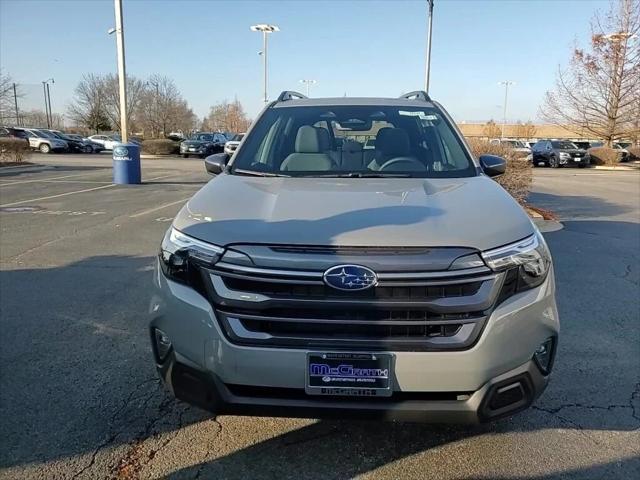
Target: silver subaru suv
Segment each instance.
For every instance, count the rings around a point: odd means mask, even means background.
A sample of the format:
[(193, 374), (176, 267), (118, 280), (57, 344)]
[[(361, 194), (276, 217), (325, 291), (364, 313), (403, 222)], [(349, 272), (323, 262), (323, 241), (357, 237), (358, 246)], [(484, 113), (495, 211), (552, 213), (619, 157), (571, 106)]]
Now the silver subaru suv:
[(553, 364), (559, 329), (552, 261), (545, 240), (520, 206), (491, 178), (505, 172), (505, 160), (494, 156), (474, 158), (447, 111), (421, 91), (394, 98), (343, 98), (309, 99), (295, 92), (285, 92), (265, 107), (230, 159), (222, 153), (206, 158), (206, 170), (217, 175), (182, 207), (162, 241), (154, 277), (150, 332), (157, 371), (175, 397), (218, 414), (301, 417), (356, 416), (413, 421), (473, 423), (495, 419), (527, 408), (545, 390)]

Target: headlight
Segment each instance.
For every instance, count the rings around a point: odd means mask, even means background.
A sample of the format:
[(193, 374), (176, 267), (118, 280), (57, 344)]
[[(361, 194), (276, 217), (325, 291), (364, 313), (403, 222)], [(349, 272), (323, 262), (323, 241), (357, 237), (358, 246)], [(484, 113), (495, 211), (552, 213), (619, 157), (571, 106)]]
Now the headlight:
[(539, 231), (533, 235), (513, 244), (487, 251), (482, 253), (482, 257), (487, 265), (495, 271), (507, 271), (505, 286), (509, 285), (513, 293), (536, 287), (543, 283), (551, 265), (551, 257), (547, 245)]
[(565, 152), (560, 152), (559, 156), (561, 157), (559, 158), (570, 158), (570, 154)]
[(199, 272), (198, 266), (208, 267), (215, 264), (221, 256), (224, 251), (221, 247), (193, 238), (171, 227), (166, 233), (161, 245), (159, 256), (161, 268), (166, 276), (171, 279), (186, 284), (195, 285), (200, 283)]

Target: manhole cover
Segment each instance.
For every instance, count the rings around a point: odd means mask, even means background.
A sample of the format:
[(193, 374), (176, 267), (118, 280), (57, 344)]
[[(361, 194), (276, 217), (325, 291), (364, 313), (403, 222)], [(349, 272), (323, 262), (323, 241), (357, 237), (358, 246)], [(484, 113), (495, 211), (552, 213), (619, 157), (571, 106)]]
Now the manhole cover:
[(16, 213), (25, 212), (30, 212), (42, 210), (42, 207), (32, 206), (26, 206), (22, 207), (4, 207), (0, 208), (0, 212)]

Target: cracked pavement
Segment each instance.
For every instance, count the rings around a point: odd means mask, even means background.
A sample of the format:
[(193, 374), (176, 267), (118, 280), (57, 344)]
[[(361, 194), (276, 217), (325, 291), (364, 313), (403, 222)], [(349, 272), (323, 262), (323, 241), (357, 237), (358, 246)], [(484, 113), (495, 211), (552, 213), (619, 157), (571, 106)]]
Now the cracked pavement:
[(147, 290), (153, 258), (163, 233), (180, 204), (208, 180), (200, 161), (175, 159), (143, 161), (144, 178), (155, 179), (140, 187), (111, 187), (30, 202), (32, 198), (48, 197), (110, 183), (109, 155), (34, 157), (52, 167), (23, 171), (0, 170), (0, 202), (40, 207), (38, 211), (0, 212), (0, 479), (106, 479), (411, 478), (466, 479), (637, 478), (640, 474), (640, 179), (639, 173), (536, 169), (531, 204), (558, 212), (565, 228), (546, 235), (555, 260), (562, 333), (551, 385), (532, 409), (511, 418), (477, 428), (365, 422), (211, 416), (171, 398), (155, 375), (146, 327)]

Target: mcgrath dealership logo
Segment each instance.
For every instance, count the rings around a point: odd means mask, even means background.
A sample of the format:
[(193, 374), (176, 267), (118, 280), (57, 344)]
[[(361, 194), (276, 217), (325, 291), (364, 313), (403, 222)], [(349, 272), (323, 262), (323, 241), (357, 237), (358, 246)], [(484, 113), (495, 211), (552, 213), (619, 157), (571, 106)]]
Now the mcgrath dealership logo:
[(123, 157), (127, 157), (129, 153), (127, 148), (123, 146), (116, 146), (113, 150), (113, 152), (114, 156)]
[(351, 291), (365, 290), (376, 285), (378, 280), (376, 273), (369, 268), (357, 265), (337, 265), (325, 271), (323, 277), (324, 282), (329, 286), (338, 290)]

